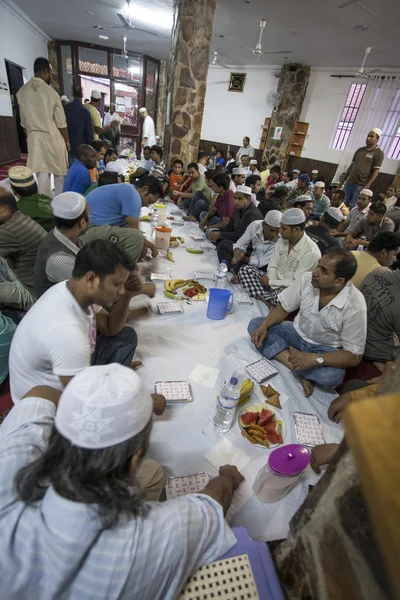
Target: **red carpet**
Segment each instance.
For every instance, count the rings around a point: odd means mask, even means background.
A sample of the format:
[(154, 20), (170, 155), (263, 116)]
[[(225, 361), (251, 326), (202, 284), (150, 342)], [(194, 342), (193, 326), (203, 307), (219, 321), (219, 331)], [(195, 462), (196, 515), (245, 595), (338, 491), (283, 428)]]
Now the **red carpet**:
[(14, 166), (18, 166), (22, 165), (25, 166), (27, 161), (27, 155), (25, 154), (21, 154), (21, 156), (20, 160), (0, 165), (0, 181), (6, 179), (8, 176), (8, 171), (10, 167)]

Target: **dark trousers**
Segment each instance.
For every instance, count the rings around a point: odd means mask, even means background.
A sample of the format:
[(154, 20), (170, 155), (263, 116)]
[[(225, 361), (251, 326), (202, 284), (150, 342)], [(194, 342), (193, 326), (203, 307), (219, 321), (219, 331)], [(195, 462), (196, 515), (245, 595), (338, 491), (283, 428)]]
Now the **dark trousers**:
[(183, 205), (187, 210), (188, 215), (193, 216), (197, 219), (199, 219), (200, 213), (204, 211), (208, 212), (210, 204), (210, 200), (205, 197), (201, 191), (194, 193), (193, 198), (189, 199), (184, 199)]
[(104, 365), (112, 363), (118, 363), (129, 367), (132, 361), (137, 345), (137, 335), (134, 329), (126, 325), (116, 336), (110, 337), (99, 334), (97, 336), (95, 349), (92, 356), (92, 365)]

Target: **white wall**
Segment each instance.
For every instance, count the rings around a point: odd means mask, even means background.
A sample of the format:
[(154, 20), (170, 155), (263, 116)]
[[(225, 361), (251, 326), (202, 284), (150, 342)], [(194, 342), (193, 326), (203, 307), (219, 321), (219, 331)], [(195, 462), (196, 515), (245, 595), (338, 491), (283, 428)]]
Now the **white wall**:
[[(5, 59), (11, 61), (24, 69), (23, 74), (25, 82), (33, 76), (33, 63), (36, 58), (40, 56), (48, 57), (47, 44), (48, 37), (10, 0), (0, 0), (0, 78), (7, 80), (7, 76), (5, 63)], [(0, 115), (12, 116), (12, 110), (10, 96), (6, 93), (0, 92)]]
[[(265, 118), (271, 116), (271, 110), (267, 105), (265, 99), (267, 92), (277, 90), (278, 79), (273, 76), (273, 71), (279, 71), (280, 67), (271, 67), (262, 69), (253, 67), (243, 67), (230, 70), (211, 66), (209, 70), (201, 137), (207, 140), (232, 144), (241, 144), (243, 136), (248, 135), (254, 148), (259, 148), (261, 128)], [(311, 74), (301, 114), (300, 120), (310, 123), (302, 154), (303, 157), (334, 163), (339, 163), (341, 151), (329, 148), (337, 122), (351, 83), (361, 80), (329, 77), (333, 73), (346, 72), (351, 73), (350, 69), (333, 68), (329, 69), (313, 68)], [(230, 71), (247, 72), (246, 86), (243, 93), (227, 92)], [(382, 168), (383, 173), (396, 173), (400, 162), (385, 158)]]
[[(203, 119), (201, 138), (207, 140), (230, 144), (241, 145), (244, 136), (250, 137), (251, 144), (255, 149), (259, 148), (260, 140), (264, 119), (271, 116), (271, 109), (266, 103), (265, 98), (268, 91), (276, 91), (279, 80), (272, 75), (274, 68), (242, 67), (227, 69), (220, 67), (210, 66), (208, 74), (207, 86)], [(230, 71), (234, 72), (247, 73), (244, 93), (228, 91)]]

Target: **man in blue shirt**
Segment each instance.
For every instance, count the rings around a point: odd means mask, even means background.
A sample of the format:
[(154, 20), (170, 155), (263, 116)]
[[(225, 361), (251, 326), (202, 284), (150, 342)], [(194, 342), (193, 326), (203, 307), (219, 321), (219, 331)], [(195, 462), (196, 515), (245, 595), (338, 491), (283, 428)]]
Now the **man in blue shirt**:
[(88, 194), (87, 201), (90, 207), (91, 223), (95, 226), (107, 225), (120, 226), (126, 225), (137, 228), (142, 204), (141, 197), (133, 185), (122, 183), (124, 184), (113, 184), (99, 187)]
[(89, 170), (96, 166), (96, 151), (91, 146), (83, 144), (78, 147), (77, 152), (77, 158), (69, 169), (64, 181), (63, 192), (71, 191), (79, 193), (83, 195), (92, 184), (91, 178)]
[(73, 100), (64, 106), (64, 109), (67, 123), (68, 133), (71, 148), (68, 154), (69, 162), (69, 166), (71, 166), (77, 156), (78, 147), (82, 145), (82, 144), (91, 145), (93, 141), (93, 127), (89, 111), (84, 106), (82, 103), (82, 89), (80, 85), (73, 85)]

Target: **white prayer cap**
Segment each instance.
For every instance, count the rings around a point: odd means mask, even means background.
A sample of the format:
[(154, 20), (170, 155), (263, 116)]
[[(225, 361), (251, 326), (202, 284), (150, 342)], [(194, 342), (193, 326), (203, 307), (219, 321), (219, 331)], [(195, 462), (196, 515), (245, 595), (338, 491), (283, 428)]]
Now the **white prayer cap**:
[(310, 196), (303, 194), (293, 199), (293, 204), (304, 203), (308, 202), (312, 202), (312, 198)]
[(95, 89), (91, 91), (91, 98), (98, 100), (101, 99), (101, 92)]
[(138, 375), (128, 367), (114, 363), (109, 365), (90, 366), (79, 372), (69, 383), (63, 392), (60, 398), (55, 418), (55, 426), (58, 432), (72, 444), (81, 448), (94, 449), (101, 449), (116, 445), (128, 440), (141, 432), (146, 426), (150, 420), (153, 406), (150, 394), (146, 392)]
[(373, 197), (373, 193), (372, 190), (368, 189), (362, 189), (360, 192), (360, 194), (363, 194), (369, 197)]
[(376, 127), (377, 128), (373, 128), (371, 131), (377, 134), (379, 138), (381, 136), (382, 132), (382, 130)]
[(245, 170), (241, 167), (237, 167), (232, 169), (232, 175), (245, 175)]
[(110, 161), (106, 166), (105, 171), (110, 172), (114, 172), (120, 174), (118, 175), (122, 174), (122, 167), (119, 165), (114, 161)]
[(292, 172), (295, 173), (300, 173), (300, 170), (298, 169), (293, 169)]
[(154, 136), (156, 137), (156, 140), (160, 140), (161, 139), (159, 135)]
[(251, 159), (250, 162), (250, 164), (255, 165), (257, 165), (258, 164), (256, 159)]
[(60, 99), (61, 99), (62, 103), (63, 101), (68, 102), (69, 102), (69, 100), (67, 96), (66, 95), (62, 95)]
[(318, 170), (315, 169), (310, 172), (313, 174), (318, 174)]
[(326, 212), (329, 215), (339, 223), (340, 222), (345, 218), (339, 208), (333, 207), (332, 206), (328, 208)]
[(266, 215), (264, 219), (265, 223), (270, 226), (272, 227), (279, 228), (281, 223), (282, 217), (282, 212), (278, 210), (270, 210)]
[(288, 225), (297, 225), (305, 222), (306, 218), (304, 213), (301, 209), (297, 208), (292, 208), (287, 210), (282, 214), (282, 218), (281, 223)]
[(320, 187), (324, 189), (325, 189), (325, 183), (320, 181), (319, 182), (315, 182), (314, 187)]
[(139, 113), (143, 113), (147, 112), (147, 109), (144, 107), (143, 107), (139, 109)]
[(251, 195), (252, 192), (251, 187), (244, 185), (238, 185), (236, 188), (236, 192), (239, 192), (247, 195)]
[(82, 215), (86, 207), (86, 198), (82, 195), (76, 192), (68, 191), (55, 196), (51, 202), (51, 206), (54, 216), (60, 218), (68, 220), (73, 220)]

